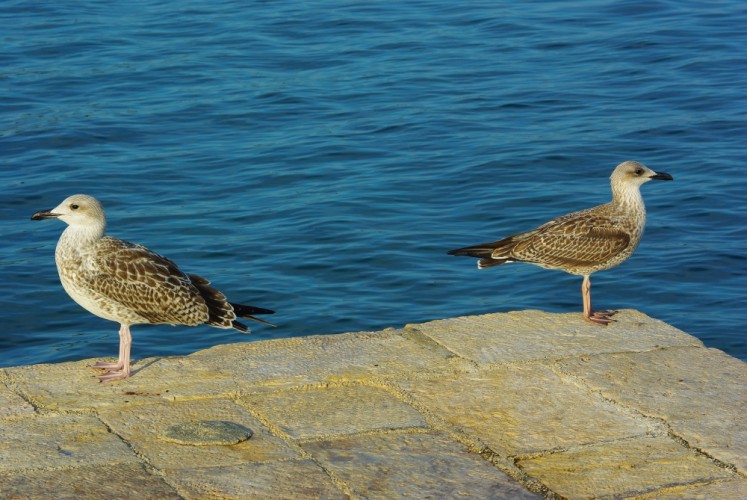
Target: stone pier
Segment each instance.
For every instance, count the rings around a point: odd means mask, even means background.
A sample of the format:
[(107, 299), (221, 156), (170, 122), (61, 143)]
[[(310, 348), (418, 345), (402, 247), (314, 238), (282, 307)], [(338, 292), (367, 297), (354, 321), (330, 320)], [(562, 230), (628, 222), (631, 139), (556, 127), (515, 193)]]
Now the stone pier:
[(726, 499), (747, 498), (747, 421), (743, 415), (747, 400), (747, 365), (669, 325), (636, 311), (626, 310), (607, 328), (585, 323), (579, 313), (559, 314), (531, 311), (452, 318), (384, 330), (221, 345), (183, 357), (150, 358), (137, 361), (130, 379), (102, 384), (88, 366), (95, 360), (0, 369), (0, 498), (385, 498), (563, 498)]

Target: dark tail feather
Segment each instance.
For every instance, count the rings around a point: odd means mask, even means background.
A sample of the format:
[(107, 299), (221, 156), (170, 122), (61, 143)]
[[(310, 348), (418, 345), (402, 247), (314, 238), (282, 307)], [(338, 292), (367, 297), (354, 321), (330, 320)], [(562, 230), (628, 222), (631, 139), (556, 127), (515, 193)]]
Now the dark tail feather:
[(209, 325), (221, 328), (228, 328), (232, 326), (232, 318), (234, 317), (231, 307), (222, 293), (216, 289), (209, 285), (209, 281), (197, 275), (191, 274), (188, 276), (193, 285), (196, 287), (207, 306), (208, 312), (208, 320), (205, 322)]
[[(262, 319), (257, 318), (252, 315), (257, 314), (274, 314), (275, 311), (263, 308), (235, 303), (230, 303), (234, 311), (237, 316), (255, 321), (275, 327), (276, 325)], [(235, 320), (233, 323), (234, 328), (244, 332), (248, 331), (247, 326)]]
[(482, 269), (501, 265), (513, 261), (509, 258), (497, 258), (493, 256), (496, 249), (505, 245), (507, 240), (502, 240), (498, 242), (489, 243), (452, 250), (448, 252), (449, 255), (474, 257), (480, 259), (478, 262), (478, 268)]
[(478, 268), (481, 269), (498, 266), (513, 261), (506, 259), (500, 259), (486, 258), (478, 260)]
[(452, 250), (448, 252), (449, 255), (462, 256), (467, 256), (479, 258), (490, 258), (495, 248), (484, 245), (478, 245), (476, 246), (468, 247)]

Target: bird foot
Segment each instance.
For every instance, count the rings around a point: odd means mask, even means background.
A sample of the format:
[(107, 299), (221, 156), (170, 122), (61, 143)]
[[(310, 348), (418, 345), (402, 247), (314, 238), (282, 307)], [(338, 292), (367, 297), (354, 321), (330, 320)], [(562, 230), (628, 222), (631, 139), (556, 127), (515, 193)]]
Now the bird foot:
[(124, 364), (120, 362), (116, 363), (111, 363), (99, 362), (88, 367), (90, 368), (100, 370), (104, 370), (108, 372), (121, 370), (124, 368)]
[(107, 382), (124, 379), (129, 377), (129, 372), (121, 371), (112, 371), (97, 377), (100, 382)]
[(595, 311), (586, 316), (585, 314), (584, 319), (590, 322), (604, 326), (607, 326), (611, 323), (616, 321), (610, 318), (618, 312), (616, 311)]

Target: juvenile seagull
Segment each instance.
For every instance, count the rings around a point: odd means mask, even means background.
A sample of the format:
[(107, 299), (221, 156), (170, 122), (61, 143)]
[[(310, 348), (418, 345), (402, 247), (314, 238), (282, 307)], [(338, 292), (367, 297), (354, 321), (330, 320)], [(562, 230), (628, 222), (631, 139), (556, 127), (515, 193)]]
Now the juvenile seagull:
[(55, 259), (62, 286), (73, 300), (96, 316), (120, 323), (120, 345), (117, 363), (97, 363), (91, 367), (107, 372), (97, 378), (102, 382), (127, 378), (130, 374), (131, 324), (165, 324), (194, 326), (205, 323), (218, 328), (232, 328), (247, 333), (249, 328), (236, 320), (237, 316), (269, 324), (251, 315), (256, 314), (272, 314), (272, 310), (228, 302), (222, 293), (210, 286), (209, 281), (197, 275), (184, 273), (170, 260), (149, 250), (143, 246), (104, 235), (106, 223), (104, 211), (99, 201), (90, 196), (79, 194), (68, 197), (54, 209), (36, 212), (31, 216), (32, 220), (57, 218), (68, 224), (56, 246)]
[(559, 269), (571, 274), (583, 276), (582, 289), (584, 319), (602, 325), (608, 325), (616, 311), (592, 311), (590, 275), (595, 272), (612, 268), (629, 258), (638, 245), (642, 236), (646, 219), (645, 207), (639, 187), (650, 180), (673, 180), (672, 176), (666, 173), (656, 173), (642, 164), (634, 161), (626, 161), (617, 166), (611, 176), (612, 202), (558, 217), (530, 231), (514, 235), (495, 242), (452, 250), (449, 255), (479, 257), (478, 268), (482, 269), (512, 262), (526, 262), (550, 269)]

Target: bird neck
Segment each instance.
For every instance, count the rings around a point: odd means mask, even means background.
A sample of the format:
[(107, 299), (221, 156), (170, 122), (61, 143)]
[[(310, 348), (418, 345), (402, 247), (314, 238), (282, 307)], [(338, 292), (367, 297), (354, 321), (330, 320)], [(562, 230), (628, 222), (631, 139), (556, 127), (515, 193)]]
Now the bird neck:
[(615, 206), (625, 210), (635, 210), (645, 213), (645, 205), (640, 191), (639, 186), (628, 186), (622, 187), (612, 185), (613, 203)]
[(86, 225), (69, 225), (63, 232), (57, 245), (71, 248), (78, 248), (83, 249), (94, 244), (103, 237), (105, 227), (105, 223), (100, 224)]

